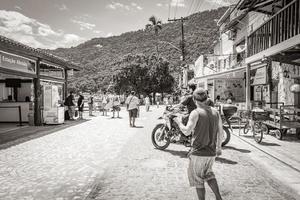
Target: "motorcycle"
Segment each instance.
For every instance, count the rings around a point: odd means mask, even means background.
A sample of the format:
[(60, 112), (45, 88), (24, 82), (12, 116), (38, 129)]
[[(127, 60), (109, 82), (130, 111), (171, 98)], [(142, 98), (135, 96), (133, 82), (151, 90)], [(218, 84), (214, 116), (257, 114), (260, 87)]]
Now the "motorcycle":
[(184, 124), (186, 120), (187, 122), (188, 115), (186, 111), (184, 109), (180, 108), (174, 109), (170, 106), (167, 106), (163, 114), (164, 115), (158, 119), (164, 119), (164, 123), (160, 123), (156, 125), (152, 132), (152, 142), (155, 148), (162, 150), (166, 149), (170, 144), (171, 143), (183, 144), (184, 146), (189, 147), (190, 147), (191, 141), (191, 137), (184, 136), (184, 135), (181, 131), (178, 125), (174, 120), (174, 118), (178, 117), (179, 115), (183, 116), (182, 118)]
[[(184, 146), (189, 147), (191, 146), (191, 136), (185, 136), (181, 131), (178, 125), (174, 120), (174, 118), (179, 116), (180, 115), (184, 117), (182, 117), (183, 121), (183, 124), (186, 124), (188, 120), (188, 115), (184, 110), (180, 109), (174, 109), (170, 106), (167, 106), (165, 112), (164, 110), (163, 117), (159, 118), (164, 120), (166, 122), (157, 124), (153, 130), (151, 136), (152, 142), (155, 148), (162, 150), (166, 149), (170, 144), (171, 143), (183, 144)], [(233, 115), (232, 112), (228, 113), (229, 112), (224, 112), (222, 119), (225, 117), (223, 124), (224, 135), (222, 143), (222, 146), (224, 146), (230, 141), (231, 135), (230, 128), (232, 131), (230, 122), (228, 119)]]

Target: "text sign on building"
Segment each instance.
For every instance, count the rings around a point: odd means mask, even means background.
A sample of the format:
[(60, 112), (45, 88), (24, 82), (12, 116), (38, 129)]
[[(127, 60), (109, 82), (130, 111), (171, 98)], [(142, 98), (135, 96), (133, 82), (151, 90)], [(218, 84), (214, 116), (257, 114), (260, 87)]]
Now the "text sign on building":
[(267, 67), (265, 66), (263, 67), (258, 68), (254, 69), (251, 69), (250, 72), (250, 84), (253, 85), (263, 85), (267, 84)]
[(23, 72), (28, 73), (35, 74), (36, 72), (35, 62), (31, 60), (25, 58), (10, 54), (0, 51), (0, 67), (11, 70)]

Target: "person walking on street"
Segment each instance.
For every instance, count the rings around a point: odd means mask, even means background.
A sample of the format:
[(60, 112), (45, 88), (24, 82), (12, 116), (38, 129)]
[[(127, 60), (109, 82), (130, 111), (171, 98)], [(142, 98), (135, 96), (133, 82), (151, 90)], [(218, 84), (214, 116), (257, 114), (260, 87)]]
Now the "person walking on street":
[(197, 108), (191, 112), (187, 125), (185, 126), (179, 117), (174, 119), (178, 124), (182, 132), (187, 136), (192, 134), (192, 146), (190, 151), (188, 155), (189, 159), (188, 176), (191, 187), (196, 187), (197, 194), (199, 200), (205, 200), (205, 191), (204, 182), (206, 181), (214, 193), (217, 200), (222, 200), (219, 189), (218, 184), (212, 169), (213, 164), (217, 155), (221, 155), (221, 143), (223, 135), (222, 121), (220, 116), (217, 110), (211, 107), (206, 104), (207, 98), (207, 92), (204, 90), (199, 88), (194, 91), (193, 96), (197, 106)]
[(90, 95), (88, 99), (89, 112), (89, 116), (93, 116), (93, 114), (94, 102), (93, 97), (91, 92)]
[(135, 91), (131, 91), (130, 95), (127, 98), (125, 102), (126, 106), (127, 104), (127, 109), (129, 113), (129, 123), (130, 127), (136, 127), (135, 124), (135, 120), (137, 117), (139, 105), (139, 101), (138, 97), (135, 96)]
[(121, 118), (119, 117), (120, 105), (120, 98), (116, 95), (114, 95), (113, 100), (113, 104), (112, 108), (113, 110), (113, 117), (111, 118), (115, 118), (115, 112), (117, 112), (117, 118)]
[(107, 112), (106, 105), (108, 102), (108, 97), (106, 92), (105, 91), (102, 99), (103, 114), (103, 116), (107, 116)]
[(149, 96), (146, 96), (145, 99), (145, 106), (146, 112), (149, 112), (150, 108), (150, 100)]
[(74, 120), (75, 110), (75, 99), (73, 93), (73, 91), (70, 91), (70, 93), (68, 97), (67, 96), (65, 104), (68, 108), (68, 112), (70, 119), (70, 120)]
[(83, 102), (84, 98), (82, 94), (81, 93), (81, 92), (79, 92), (79, 97), (77, 103), (79, 115), (79, 119), (83, 119), (83, 115), (84, 101)]

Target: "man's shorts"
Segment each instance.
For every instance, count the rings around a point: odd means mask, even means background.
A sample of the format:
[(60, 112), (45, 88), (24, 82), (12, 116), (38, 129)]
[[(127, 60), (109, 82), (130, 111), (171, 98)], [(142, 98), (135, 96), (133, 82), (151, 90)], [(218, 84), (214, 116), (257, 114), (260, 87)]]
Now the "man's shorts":
[(204, 188), (204, 182), (215, 178), (215, 176), (212, 170), (212, 167), (215, 160), (215, 157), (208, 157), (200, 156), (190, 155), (189, 160), (188, 172), (188, 176), (190, 184), (191, 187), (202, 188)]
[(133, 110), (128, 110), (129, 112), (129, 117), (132, 118), (137, 118), (138, 109), (131, 109)]

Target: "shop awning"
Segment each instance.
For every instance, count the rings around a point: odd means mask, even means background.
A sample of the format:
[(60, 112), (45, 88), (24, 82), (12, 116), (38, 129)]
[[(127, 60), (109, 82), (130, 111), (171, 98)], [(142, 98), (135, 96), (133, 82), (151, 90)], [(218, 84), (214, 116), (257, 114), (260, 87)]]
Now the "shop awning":
[(196, 77), (195, 80), (208, 79), (221, 78), (219, 77), (233, 78), (234, 74), (238, 72), (246, 72), (246, 65), (244, 65), (244, 66), (229, 70), (208, 75), (199, 77)]
[(24, 55), (29, 56), (29, 57), (37, 60), (38, 58), (43, 60), (48, 61), (61, 66), (68, 70), (72, 70), (80, 71), (82, 68), (77, 64), (73, 62), (63, 58), (57, 56), (47, 52), (45, 50), (37, 49), (33, 48), (21, 43), (8, 38), (0, 35), (0, 45), (1, 49), (6, 50)]

